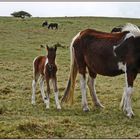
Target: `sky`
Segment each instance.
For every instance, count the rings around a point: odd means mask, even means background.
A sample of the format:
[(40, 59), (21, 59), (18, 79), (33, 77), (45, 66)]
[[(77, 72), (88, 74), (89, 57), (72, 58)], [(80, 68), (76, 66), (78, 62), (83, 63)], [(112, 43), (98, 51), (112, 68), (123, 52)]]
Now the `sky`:
[(23, 10), (30, 13), (33, 17), (54, 17), (73, 16), (92, 16), (111, 17), (115, 17), (134, 18), (140, 18), (140, 2), (0, 2), (0, 16), (10, 16), (10, 13), (14, 13), (12, 12)]

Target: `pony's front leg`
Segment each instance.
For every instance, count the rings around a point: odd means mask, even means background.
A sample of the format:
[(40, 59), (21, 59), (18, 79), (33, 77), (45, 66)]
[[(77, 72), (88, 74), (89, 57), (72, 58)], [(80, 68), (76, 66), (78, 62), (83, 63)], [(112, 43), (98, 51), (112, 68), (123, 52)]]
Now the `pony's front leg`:
[(49, 80), (47, 78), (46, 82), (47, 86), (47, 96), (45, 97), (46, 109), (49, 109), (50, 107), (50, 89)]
[(44, 102), (45, 104), (46, 102), (46, 97), (44, 91), (44, 78), (45, 77), (41, 76), (40, 81), (40, 87), (42, 98)]
[(57, 109), (60, 110), (61, 108), (59, 101), (58, 95), (59, 91), (58, 93), (57, 82), (57, 78), (53, 78), (52, 80), (53, 88), (54, 88), (55, 100)]
[(131, 87), (126, 87), (124, 90), (123, 96), (121, 102), (121, 106), (123, 109), (123, 110), (130, 119), (132, 116), (134, 116), (134, 114), (132, 110), (131, 103), (131, 98), (133, 90), (133, 88)]
[(83, 111), (87, 112), (88, 110), (89, 112), (89, 108), (87, 103), (86, 92), (86, 75), (80, 74), (81, 77), (80, 78), (81, 91), (82, 95), (82, 103)]
[(137, 73), (133, 73), (127, 72), (126, 74), (125, 72), (126, 82), (126, 87), (125, 87), (121, 102), (121, 107), (122, 107), (124, 112), (126, 112), (126, 114), (130, 119), (133, 115), (134, 117), (134, 115), (131, 105), (131, 99), (133, 91), (133, 83), (136, 77)]

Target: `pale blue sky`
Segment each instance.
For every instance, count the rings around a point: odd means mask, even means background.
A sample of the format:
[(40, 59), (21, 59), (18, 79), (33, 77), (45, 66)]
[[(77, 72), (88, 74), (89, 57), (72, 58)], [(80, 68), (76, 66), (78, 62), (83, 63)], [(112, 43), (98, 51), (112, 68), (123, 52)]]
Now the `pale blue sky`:
[(140, 2), (0, 2), (0, 16), (10, 16), (10, 12), (11, 13), (15, 11), (24, 10), (30, 13), (34, 17), (52, 17), (71, 16), (96, 16), (115, 17), (125, 17), (136, 18), (140, 18)]

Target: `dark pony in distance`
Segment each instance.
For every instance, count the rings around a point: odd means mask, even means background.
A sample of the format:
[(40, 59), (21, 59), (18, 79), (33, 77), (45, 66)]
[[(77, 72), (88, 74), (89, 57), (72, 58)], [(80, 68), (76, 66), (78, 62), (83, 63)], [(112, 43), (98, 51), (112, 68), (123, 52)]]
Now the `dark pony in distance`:
[(46, 21), (42, 23), (42, 27), (48, 26), (48, 22)]
[[(50, 99), (50, 85), (49, 83), (51, 79), (53, 85), (55, 98), (56, 105), (57, 109), (61, 109), (61, 107), (59, 103), (58, 95), (57, 80), (56, 74), (57, 70), (57, 67), (55, 63), (56, 53), (57, 47), (53, 48), (51, 47), (50, 49), (48, 46), (46, 47), (48, 54), (47, 52), (47, 56), (39, 56), (34, 59), (33, 64), (33, 74), (32, 91), (33, 89), (32, 96), (32, 104), (35, 104), (35, 99), (36, 85), (39, 78), (40, 78), (39, 84), (40, 82), (40, 87), (42, 98), (44, 102), (46, 105), (46, 109), (49, 109)], [(47, 89), (47, 96), (45, 96), (44, 89), (44, 80), (46, 81)], [(43, 49), (43, 45), (41, 45), (42, 47)]]
[(51, 29), (49, 28), (54, 29), (58, 29), (58, 24), (56, 23), (51, 23), (48, 25), (48, 29)]
[(73, 98), (76, 78), (78, 71), (80, 75), (81, 90), (82, 94), (82, 103), (83, 111), (87, 111), (89, 110), (87, 101), (86, 96), (86, 69), (89, 75), (88, 78), (88, 82), (87, 82), (92, 99), (96, 106), (103, 107), (98, 98), (96, 94), (95, 85), (95, 79), (98, 74), (105, 76), (109, 76), (111, 77), (119, 75), (125, 73), (125, 80), (126, 84), (122, 98), (121, 106), (128, 117), (132, 117), (134, 114), (132, 110), (131, 103), (131, 98), (133, 91), (133, 83), (137, 75), (140, 71), (140, 32), (139, 28), (135, 25), (128, 23), (122, 28), (122, 32), (113, 34), (111, 33), (102, 32), (95, 30), (91, 29), (87, 29), (78, 33), (73, 39), (70, 47), (71, 53), (71, 61), (70, 74), (67, 86), (63, 97), (61, 102), (65, 102), (69, 101), (73, 102)]

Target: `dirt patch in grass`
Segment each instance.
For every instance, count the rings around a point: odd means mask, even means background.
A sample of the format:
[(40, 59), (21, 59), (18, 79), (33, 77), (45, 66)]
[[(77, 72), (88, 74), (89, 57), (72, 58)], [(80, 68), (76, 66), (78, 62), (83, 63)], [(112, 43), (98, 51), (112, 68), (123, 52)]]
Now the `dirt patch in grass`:
[(5, 95), (10, 93), (13, 92), (11, 88), (7, 86), (6, 87), (2, 87), (0, 90), (1, 94), (5, 94)]

